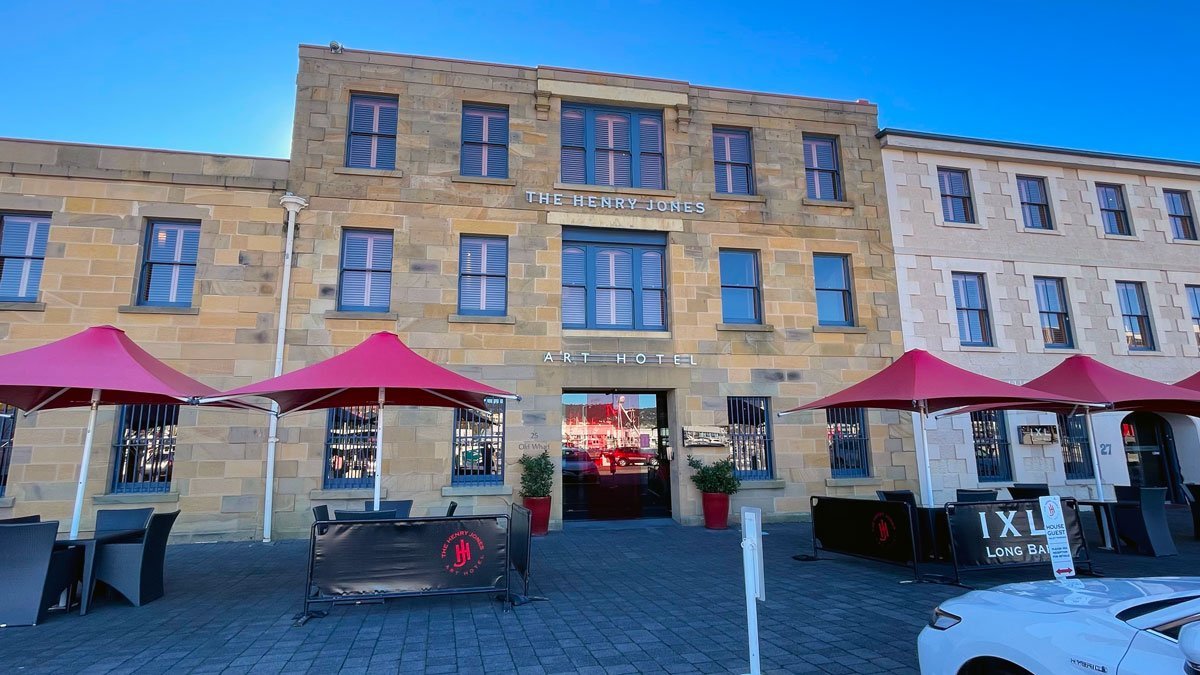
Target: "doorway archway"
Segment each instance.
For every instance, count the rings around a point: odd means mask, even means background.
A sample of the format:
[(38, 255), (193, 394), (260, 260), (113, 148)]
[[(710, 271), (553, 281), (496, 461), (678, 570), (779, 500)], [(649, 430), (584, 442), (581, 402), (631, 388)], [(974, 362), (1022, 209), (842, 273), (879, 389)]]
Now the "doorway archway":
[(1168, 500), (1178, 503), (1185, 503), (1171, 427), (1164, 418), (1154, 413), (1136, 412), (1128, 415), (1123, 419), (1120, 426), (1131, 486), (1167, 488)]

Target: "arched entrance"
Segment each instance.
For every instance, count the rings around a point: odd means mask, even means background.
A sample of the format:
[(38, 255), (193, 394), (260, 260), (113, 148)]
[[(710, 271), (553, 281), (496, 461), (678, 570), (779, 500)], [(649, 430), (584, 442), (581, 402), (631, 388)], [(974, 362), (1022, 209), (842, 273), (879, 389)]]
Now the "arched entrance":
[(1168, 500), (1183, 504), (1185, 498), (1181, 493), (1182, 488), (1171, 428), (1164, 418), (1154, 413), (1138, 412), (1127, 416), (1122, 420), (1121, 429), (1130, 481), (1130, 485), (1144, 487), (1164, 487), (1168, 489)]

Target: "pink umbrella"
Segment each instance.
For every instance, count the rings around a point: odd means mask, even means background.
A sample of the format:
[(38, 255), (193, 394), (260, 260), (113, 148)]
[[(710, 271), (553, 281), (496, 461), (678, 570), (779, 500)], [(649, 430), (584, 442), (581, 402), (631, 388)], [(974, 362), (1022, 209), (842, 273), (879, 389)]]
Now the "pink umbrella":
[(1180, 387), (1196, 391), (1200, 391), (1200, 372), (1197, 373), (1185, 379), (1175, 383), (1174, 387)]

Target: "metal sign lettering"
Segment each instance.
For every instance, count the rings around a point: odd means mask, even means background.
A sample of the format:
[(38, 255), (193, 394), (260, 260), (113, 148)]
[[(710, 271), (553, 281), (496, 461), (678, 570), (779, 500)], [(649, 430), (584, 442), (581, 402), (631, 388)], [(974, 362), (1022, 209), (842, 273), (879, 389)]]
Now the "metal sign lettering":
[(657, 213), (686, 213), (705, 214), (706, 208), (704, 201), (659, 200), (646, 197), (580, 195), (525, 190), (527, 203), (545, 205), (595, 209), (639, 210)]
[(567, 364), (597, 364), (608, 363), (622, 365), (660, 365), (683, 366), (698, 366), (693, 354), (678, 354), (670, 355), (666, 354), (626, 353), (615, 353), (601, 354), (586, 352), (546, 352), (543, 359), (543, 363), (550, 363), (555, 362)]

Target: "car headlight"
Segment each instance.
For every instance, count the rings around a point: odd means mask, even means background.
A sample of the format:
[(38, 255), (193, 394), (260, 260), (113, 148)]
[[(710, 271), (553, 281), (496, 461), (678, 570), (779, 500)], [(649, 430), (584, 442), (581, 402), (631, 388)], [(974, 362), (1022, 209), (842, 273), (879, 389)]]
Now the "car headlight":
[(956, 625), (962, 621), (961, 617), (945, 611), (939, 607), (935, 609), (928, 623), (929, 626), (937, 630), (946, 630)]

